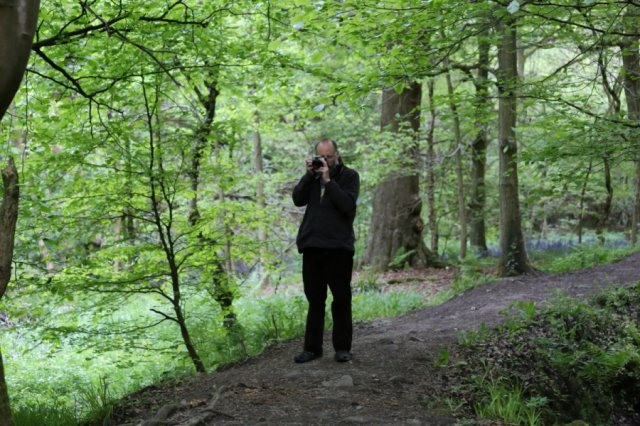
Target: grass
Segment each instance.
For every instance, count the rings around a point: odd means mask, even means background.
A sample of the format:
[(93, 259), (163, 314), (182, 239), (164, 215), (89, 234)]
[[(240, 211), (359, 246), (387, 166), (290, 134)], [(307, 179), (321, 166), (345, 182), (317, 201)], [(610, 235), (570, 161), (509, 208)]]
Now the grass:
[(487, 419), (496, 419), (511, 424), (534, 426), (541, 424), (541, 409), (546, 403), (546, 398), (542, 397), (534, 397), (527, 400), (524, 395), (522, 388), (517, 385), (512, 387), (498, 382), (480, 383), (479, 386), (486, 395), (483, 400), (474, 404), (474, 410), (477, 416)]

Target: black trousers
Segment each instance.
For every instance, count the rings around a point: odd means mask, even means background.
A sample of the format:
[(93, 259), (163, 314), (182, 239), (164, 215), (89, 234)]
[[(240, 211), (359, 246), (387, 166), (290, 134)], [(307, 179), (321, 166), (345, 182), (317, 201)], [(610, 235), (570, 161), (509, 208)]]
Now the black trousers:
[(333, 323), (332, 339), (334, 351), (350, 351), (352, 339), (352, 309), (351, 280), (353, 265), (353, 252), (338, 250), (316, 250), (311, 249), (303, 251), (303, 274), (304, 290), (308, 303), (308, 309), (305, 336), (304, 350), (316, 353), (322, 353), (325, 311), (325, 304), (327, 296), (327, 287), (331, 290), (333, 297), (331, 308)]

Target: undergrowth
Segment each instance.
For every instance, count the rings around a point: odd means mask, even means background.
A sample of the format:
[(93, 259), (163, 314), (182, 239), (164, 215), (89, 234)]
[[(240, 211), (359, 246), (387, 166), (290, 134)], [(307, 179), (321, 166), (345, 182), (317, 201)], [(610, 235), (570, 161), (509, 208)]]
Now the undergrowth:
[[(68, 337), (51, 342), (43, 341), (38, 335), (39, 330), (24, 327), (5, 330), (1, 337), (3, 352), (16, 426), (42, 425), (53, 426), (94, 425), (107, 424), (111, 416), (114, 401), (153, 383), (162, 382), (191, 373), (191, 367), (180, 344), (176, 343), (166, 349), (154, 349), (154, 343), (175, 340), (173, 330), (160, 328), (150, 330), (143, 340), (134, 341), (115, 336), (112, 350), (99, 351), (83, 345), (91, 343), (90, 339), (80, 343)], [(257, 298), (250, 295), (240, 298), (234, 303), (239, 325), (232, 330), (226, 329), (215, 315), (210, 315), (210, 320), (194, 322), (191, 331), (209, 370), (259, 354), (270, 344), (303, 336), (307, 302), (302, 295), (276, 295)], [(368, 321), (375, 318), (396, 316), (422, 305), (424, 300), (417, 293), (403, 292), (383, 293), (379, 291), (356, 291), (353, 300), (354, 321)], [(136, 313), (149, 308), (138, 305), (125, 309), (124, 315), (135, 317)], [(95, 335), (104, 347), (109, 346), (106, 342), (111, 337)], [(331, 328), (331, 316), (328, 310), (326, 326)], [(330, 309), (331, 299), (330, 295), (326, 310)]]
[(611, 291), (586, 302), (560, 297), (549, 307), (535, 310), (530, 303), (513, 307), (518, 312), (496, 329), (489, 331), (485, 329), (474, 338), (465, 337), (462, 352), (463, 361), (453, 367), (456, 377), (461, 378), (460, 395), (477, 416), (498, 419), (514, 424), (531, 425), (562, 424), (581, 419), (591, 425), (610, 425), (617, 418), (640, 412), (640, 284), (633, 288)]

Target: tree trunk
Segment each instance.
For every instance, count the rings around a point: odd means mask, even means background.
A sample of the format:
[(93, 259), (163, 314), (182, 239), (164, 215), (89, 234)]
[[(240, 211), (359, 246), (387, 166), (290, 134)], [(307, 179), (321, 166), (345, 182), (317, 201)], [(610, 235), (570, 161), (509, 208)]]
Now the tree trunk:
[(508, 15), (498, 22), (498, 76), (499, 104), (499, 157), (500, 161), (499, 172), (500, 214), (500, 238), (501, 256), (498, 270), (499, 276), (514, 276), (534, 271), (528, 260), (521, 224), (517, 161), (517, 145), (515, 131), (516, 124), (517, 56), (516, 29), (515, 20), (512, 15)]
[[(18, 173), (12, 158), (9, 158), (8, 164), (2, 172), (3, 190), (3, 198), (0, 207), (0, 300), (5, 293), (11, 277), (11, 268), (14, 246), (16, 225), (18, 214), (19, 193), (18, 178)], [(4, 372), (1, 352), (0, 355), (0, 426), (13, 426), (12, 414), (10, 409), (8, 392), (4, 376)]]
[(478, 39), (479, 71), (475, 81), (476, 95), (476, 112), (475, 125), (477, 129), (476, 136), (471, 145), (471, 157), (472, 165), (469, 204), (469, 240), (474, 251), (480, 256), (485, 256), (488, 252), (486, 240), (485, 215), (486, 199), (485, 178), (487, 149), (489, 141), (487, 131), (486, 117), (490, 109), (489, 96), (489, 56), (490, 44), (486, 38), (486, 34), (482, 34)]
[[(640, 55), (639, 50), (640, 38), (637, 36), (639, 27), (638, 20), (640, 14), (638, 7), (629, 4), (624, 18), (625, 22), (625, 32), (634, 35), (626, 38), (620, 45), (622, 55), (624, 88), (629, 120), (636, 121), (640, 120)], [(636, 165), (636, 182), (634, 212), (632, 219), (631, 241), (635, 244), (637, 242), (638, 228), (638, 224), (640, 220), (640, 152), (635, 159)]]
[[(394, 260), (411, 266), (418, 268), (433, 265), (438, 262), (424, 243), (422, 236), (424, 226), (421, 216), (422, 203), (419, 190), (419, 174), (417, 170), (417, 161), (413, 160), (404, 173), (396, 172), (390, 174), (375, 188), (372, 203), (372, 217), (367, 246), (364, 257), (364, 263), (380, 270), (386, 270)], [(381, 119), (381, 130), (399, 134), (408, 127), (411, 144), (400, 148), (400, 153), (404, 159), (418, 159), (418, 152), (416, 138), (420, 123), (421, 86), (417, 82), (413, 82), (399, 93), (392, 89), (384, 89), (382, 96)]]
[(459, 228), (459, 257), (462, 261), (466, 256), (467, 238), (467, 219), (464, 186), (464, 174), (462, 162), (463, 148), (463, 144), (460, 126), (460, 122), (456, 103), (454, 97), (454, 90), (449, 70), (446, 74), (446, 78), (449, 97), (449, 106), (452, 112), (455, 147), (456, 181), (457, 181), (457, 196)]
[[(3, 199), (0, 208), (0, 300), (5, 293), (11, 277), (11, 268), (14, 246), (16, 225), (18, 213), (19, 194), (18, 177), (18, 172), (12, 159), (10, 158), (7, 167), (2, 171), (3, 189)], [(0, 426), (12, 426), (13, 423), (9, 400), (8, 390), (5, 380), (1, 351), (0, 354)]]
[(0, 2), (0, 119), (2, 118), (10, 104), (21, 82), (29, 57), (37, 21), (39, 6), (39, 0), (6, 0)]
[(600, 244), (604, 246), (605, 240), (603, 232), (611, 211), (612, 206), (613, 192), (611, 177), (611, 173), (609, 161), (608, 157), (603, 158), (604, 167), (605, 187), (607, 194), (605, 201), (603, 204), (596, 226), (596, 233)]
[(579, 207), (579, 214), (577, 230), (578, 238), (578, 244), (582, 244), (583, 233), (584, 211), (584, 206), (586, 190), (588, 183), (589, 178), (592, 168), (592, 161), (590, 161), (581, 191)]
[(14, 426), (10, 404), (9, 395), (5, 379), (2, 355), (0, 350), (0, 426)]
[[(30, 53), (39, 10), (39, 0), (14, 0), (0, 2), (0, 121), (10, 105), (22, 79)], [(11, 267), (15, 237), (19, 198), (18, 175), (13, 159), (9, 158), (8, 165), (2, 172), (3, 188), (4, 188), (2, 204), (0, 208), (0, 299), (4, 295), (11, 277)], [(8, 391), (5, 380), (2, 355), (0, 351), (0, 426), (14, 426), (10, 407)]]
[(2, 172), (3, 190), (3, 198), (0, 207), (0, 299), (4, 295), (11, 277), (11, 268), (15, 237), (19, 198), (18, 173), (12, 158), (9, 158), (8, 164)]
[(437, 223), (437, 219), (435, 199), (435, 182), (437, 158), (436, 158), (434, 134), (436, 119), (437, 115), (434, 103), (434, 82), (432, 78), (428, 82), (428, 97), (430, 112), (430, 120), (427, 137), (427, 193), (429, 230), (431, 237), (431, 251), (436, 257), (438, 253), (438, 247), (439, 233)]
[[(253, 144), (254, 148), (253, 170), (256, 177), (256, 198), (258, 206), (261, 212), (266, 212), (266, 207), (265, 189), (264, 176), (262, 146), (262, 136), (260, 130), (260, 117), (257, 105), (254, 114)], [(265, 229), (262, 225), (258, 230), (258, 240), (260, 244), (260, 266), (263, 276), (260, 286), (263, 288), (270, 286), (270, 278), (268, 268), (265, 268), (266, 258), (263, 254), (266, 252), (267, 236)]]

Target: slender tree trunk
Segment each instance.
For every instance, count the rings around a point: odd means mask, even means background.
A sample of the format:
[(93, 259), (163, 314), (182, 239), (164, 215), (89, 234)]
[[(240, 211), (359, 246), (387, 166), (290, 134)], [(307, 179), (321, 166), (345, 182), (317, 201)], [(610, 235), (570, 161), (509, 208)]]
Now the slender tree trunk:
[(470, 211), (470, 228), (469, 237), (471, 246), (478, 255), (482, 256), (488, 253), (486, 238), (485, 220), (486, 198), (485, 179), (487, 148), (489, 143), (486, 118), (490, 110), (489, 91), (489, 56), (490, 44), (486, 37), (487, 33), (483, 33), (478, 37), (479, 72), (475, 81), (476, 93), (476, 114), (475, 123), (477, 130), (476, 136), (471, 145), (471, 156), (472, 164), (469, 207)]
[[(2, 172), (3, 190), (3, 198), (0, 207), (0, 300), (6, 291), (9, 282), (11, 278), (11, 267), (13, 255), (19, 198), (18, 173), (12, 158), (9, 158), (8, 164)], [(14, 424), (12, 418), (7, 387), (5, 379), (1, 352), (0, 354), (0, 426), (11, 426)]]
[(3, 363), (2, 354), (0, 350), (0, 426), (14, 426), (10, 404), (8, 389), (6, 384)]
[(583, 233), (584, 211), (584, 205), (586, 190), (588, 182), (592, 168), (592, 161), (590, 161), (586, 175), (583, 184), (581, 192), (579, 207), (579, 214), (577, 231), (578, 237), (578, 243), (581, 244), (582, 242)]
[(143, 82), (142, 86), (146, 110), (146, 120), (148, 136), (149, 162), (146, 172), (149, 178), (149, 184), (151, 207), (151, 211), (159, 240), (166, 259), (171, 279), (172, 294), (166, 297), (171, 301), (175, 316), (173, 317), (154, 309), (151, 310), (178, 324), (185, 347), (190, 358), (197, 372), (206, 372), (205, 367), (194, 345), (189, 333), (183, 311), (183, 303), (181, 295), (181, 286), (179, 270), (176, 260), (176, 251), (173, 224), (173, 213), (169, 214), (167, 220), (163, 220), (161, 210), (170, 209), (175, 209), (175, 205), (171, 195), (171, 191), (167, 188), (163, 170), (163, 159), (160, 140), (156, 136), (154, 124), (154, 118), (159, 121), (159, 116), (155, 113), (156, 106), (152, 105)]
[(16, 225), (18, 214), (19, 193), (18, 178), (18, 173), (12, 158), (9, 158), (7, 166), (2, 170), (3, 192), (3, 198), (0, 207), (0, 299), (4, 295), (11, 277), (11, 269), (15, 237)]
[(600, 244), (604, 245), (605, 242), (604, 231), (605, 226), (610, 214), (612, 206), (613, 192), (609, 159), (606, 157), (603, 158), (605, 186), (607, 195), (602, 207), (596, 226), (596, 233)]
[[(364, 263), (380, 270), (386, 270), (391, 262), (399, 256), (404, 258), (403, 262), (413, 267), (427, 267), (438, 262), (425, 245), (422, 236), (424, 225), (421, 218), (422, 203), (419, 191), (419, 174), (417, 170), (418, 163), (413, 160), (404, 173), (393, 173), (388, 176), (375, 188), (372, 203), (372, 217), (367, 246), (364, 257)], [(421, 86), (414, 81), (399, 94), (393, 89), (385, 89), (382, 95), (381, 130), (397, 134), (401, 137), (405, 126), (409, 129), (410, 144), (400, 148), (401, 158), (408, 159), (418, 159), (418, 154), (416, 135), (419, 129), (420, 121)]]
[[(460, 126), (460, 122), (456, 103), (454, 97), (454, 90), (449, 70), (446, 74), (446, 78), (449, 97), (449, 106), (452, 112), (453, 120), (453, 125), (455, 145), (455, 155), (457, 190), (458, 217), (460, 233), (459, 234), (459, 255), (460, 259), (466, 258), (467, 238), (467, 219), (464, 186), (464, 175), (462, 158), (463, 154), (463, 143)], [(445, 64), (448, 66), (448, 59)]]
[(439, 251), (438, 246), (439, 234), (437, 222), (437, 216), (435, 199), (436, 167), (437, 161), (435, 147), (434, 133), (437, 114), (434, 102), (434, 82), (432, 78), (427, 82), (428, 90), (428, 98), (430, 113), (430, 121), (428, 129), (427, 138), (427, 186), (428, 218), (429, 228), (431, 239), (431, 251), (436, 257)]
[[(264, 213), (266, 210), (265, 185), (264, 178), (262, 144), (262, 136), (260, 130), (260, 116), (257, 107), (254, 113), (253, 144), (254, 148), (253, 170), (256, 177), (256, 198), (259, 209)], [(266, 257), (262, 255), (266, 251), (267, 235), (263, 225), (258, 229), (258, 240), (260, 244), (260, 252), (261, 250), (260, 263), (263, 276), (260, 286), (264, 288), (270, 286), (270, 281), (268, 269), (264, 267), (266, 263)]]
[[(213, 71), (205, 85), (206, 92), (202, 92), (196, 87), (194, 88), (205, 111), (203, 119), (195, 134), (195, 143), (191, 159), (191, 168), (189, 173), (192, 195), (189, 204), (189, 221), (192, 226), (196, 226), (200, 219), (198, 203), (201, 162), (211, 132), (216, 113), (217, 100), (220, 93), (218, 89), (217, 74)], [(209, 239), (207, 241), (212, 251), (213, 258), (211, 263), (212, 275), (212, 287), (211, 294), (220, 307), (223, 313), (225, 327), (232, 327), (235, 323), (236, 317), (233, 311), (232, 304), (234, 298), (228, 275), (228, 264), (226, 255), (229, 251), (226, 242), (223, 250), (225, 255), (221, 256), (217, 253), (218, 247), (218, 241)]]
[(513, 276), (528, 273), (533, 271), (528, 259), (522, 230), (519, 200), (517, 145), (515, 132), (516, 122), (517, 61), (516, 24), (513, 16), (505, 16), (498, 24), (498, 33), (500, 37), (498, 47), (499, 131), (499, 151), (500, 165), (499, 169), (500, 211), (500, 237), (501, 257), (498, 270), (500, 276)]

